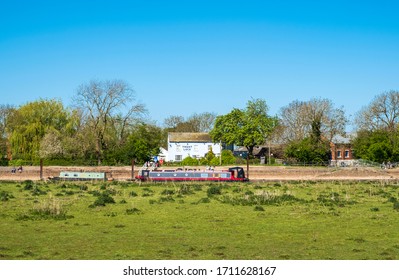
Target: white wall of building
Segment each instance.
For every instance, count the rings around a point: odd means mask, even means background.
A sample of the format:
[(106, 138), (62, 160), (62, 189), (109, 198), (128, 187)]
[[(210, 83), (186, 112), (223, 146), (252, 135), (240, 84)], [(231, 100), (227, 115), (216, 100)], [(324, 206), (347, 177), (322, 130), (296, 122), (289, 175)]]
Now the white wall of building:
[(213, 143), (209, 142), (205, 143), (203, 142), (199, 143), (193, 142), (169, 142), (168, 145), (167, 161), (176, 162), (182, 161), (185, 158), (189, 156), (195, 158), (200, 158), (204, 157), (207, 152), (211, 149), (216, 156), (220, 156), (221, 151), (221, 147), (219, 143)]

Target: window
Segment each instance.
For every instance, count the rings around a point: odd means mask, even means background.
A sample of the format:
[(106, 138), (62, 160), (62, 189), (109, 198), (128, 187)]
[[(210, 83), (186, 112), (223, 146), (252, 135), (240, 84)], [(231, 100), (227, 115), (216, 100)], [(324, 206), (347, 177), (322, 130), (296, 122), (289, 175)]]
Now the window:
[(342, 157), (341, 152), (342, 151), (337, 151), (337, 158), (341, 158)]
[(349, 158), (349, 150), (345, 150), (345, 158)]
[(175, 155), (175, 161), (182, 161), (182, 155)]

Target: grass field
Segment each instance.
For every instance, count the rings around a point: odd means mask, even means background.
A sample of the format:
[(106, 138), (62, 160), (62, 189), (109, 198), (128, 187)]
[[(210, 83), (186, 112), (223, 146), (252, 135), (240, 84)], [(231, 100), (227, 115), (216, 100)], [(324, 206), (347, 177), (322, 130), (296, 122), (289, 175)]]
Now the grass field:
[(304, 259), (308, 260), (327, 259), (345, 260), (350, 259), (399, 259), (399, 185), (391, 182), (320, 182), (248, 183), (244, 184), (230, 183), (217, 183), (209, 184), (195, 183), (141, 184), (121, 182), (101, 183), (87, 183), (65, 182), (50, 183), (26, 181), (21, 183), (0, 182), (0, 259), (88, 259), (92, 260), (131, 259), (237, 259), (241, 260), (262, 259)]

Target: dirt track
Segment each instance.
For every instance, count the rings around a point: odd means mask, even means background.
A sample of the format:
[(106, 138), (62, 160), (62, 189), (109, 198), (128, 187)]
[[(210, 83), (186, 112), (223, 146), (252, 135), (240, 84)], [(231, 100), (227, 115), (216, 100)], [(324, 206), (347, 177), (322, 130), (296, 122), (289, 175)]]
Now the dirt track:
[[(314, 181), (329, 180), (399, 180), (399, 168), (383, 170), (378, 168), (370, 167), (361, 167), (357, 168), (351, 167), (338, 168), (324, 167), (297, 167), (275, 166), (251, 166), (249, 172), (249, 180), (272, 181), (299, 180), (314, 180)], [(106, 172), (108, 177), (118, 180), (128, 180), (132, 178), (132, 169), (130, 166), (120, 167), (69, 167), (51, 166), (43, 168), (43, 179), (45, 180), (51, 177), (55, 177), (59, 175), (60, 171), (87, 171)], [(11, 168), (2, 167), (0, 170), (0, 180), (13, 180), (17, 181), (32, 180), (40, 180), (40, 168), (36, 166), (31, 167), (25, 167), (22, 173), (11, 174)], [(135, 167), (135, 176), (137, 173), (140, 167)], [(242, 167), (246, 170), (246, 166)]]

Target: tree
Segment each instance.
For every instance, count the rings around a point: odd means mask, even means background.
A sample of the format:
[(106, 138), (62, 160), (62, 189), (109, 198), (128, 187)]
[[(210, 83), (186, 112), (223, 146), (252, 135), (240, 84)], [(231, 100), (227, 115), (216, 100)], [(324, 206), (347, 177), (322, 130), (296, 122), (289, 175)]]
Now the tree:
[(321, 163), (329, 160), (329, 143), (326, 141), (321, 141), (315, 144), (311, 138), (312, 137), (307, 137), (302, 140), (298, 141), (294, 141), (288, 144), (285, 150), (285, 157), (288, 159), (294, 159), (295, 161), (309, 163), (313, 162), (317, 162)]
[(164, 126), (168, 132), (208, 132), (212, 129), (216, 116), (217, 115), (216, 114), (207, 112), (203, 113), (190, 115), (186, 120), (183, 116), (174, 115), (169, 117), (164, 120)]
[(130, 159), (134, 159), (138, 162), (143, 163), (151, 159), (151, 157), (159, 154), (159, 149), (161, 144), (163, 140), (163, 133), (162, 129), (154, 125), (144, 123), (140, 123), (135, 125), (127, 139), (126, 144), (115, 150), (115, 154), (109, 154), (108, 161), (114, 160), (118, 160), (123, 163), (130, 163)]
[(368, 130), (362, 130), (357, 132), (357, 136), (352, 142), (355, 157), (380, 163), (389, 161), (394, 162), (399, 161), (399, 132), (390, 132), (384, 129), (370, 131)]
[(318, 99), (316, 98), (306, 102), (300, 101), (294, 101), (287, 106), (282, 108), (280, 113), (281, 119), (281, 125), (284, 129), (283, 137), (283, 141), (287, 143), (294, 141), (300, 141), (307, 137), (317, 128), (323, 137), (330, 141), (337, 134), (345, 135), (345, 127), (348, 121), (345, 115), (343, 108), (334, 108), (332, 101), (325, 99)]
[(315, 98), (305, 102), (301, 101), (295, 101), (286, 106), (281, 109), (281, 122), (283, 130), (282, 136), (284, 141), (287, 145), (284, 152), (286, 157), (304, 162), (315, 162), (328, 161), (330, 156), (330, 149), (329, 144), (335, 135), (345, 135), (345, 128), (347, 121), (343, 108), (335, 108), (331, 100)]
[(7, 124), (7, 131), (9, 135), (12, 152), (13, 157), (21, 159), (30, 160), (38, 159), (40, 146), (42, 140), (47, 133), (51, 131), (55, 131), (62, 132), (69, 120), (70, 115), (61, 102), (57, 100), (46, 100), (40, 99), (40, 100), (28, 103), (13, 111), (10, 115)]
[(110, 81), (92, 81), (87, 84), (81, 84), (74, 99), (75, 106), (80, 109), (83, 113), (85, 124), (91, 128), (95, 136), (95, 150), (98, 164), (100, 165), (104, 156), (104, 152), (109, 149), (110, 139), (115, 139), (117, 130), (119, 138), (124, 138), (127, 127), (131, 125), (135, 117), (139, 117), (146, 112), (144, 105), (136, 102), (134, 92), (126, 82), (119, 80), (114, 80)]
[(0, 164), (1, 166), (1, 161), (11, 160), (11, 148), (8, 137), (7, 128), (7, 123), (10, 116), (15, 109), (10, 105), (0, 105)]
[(393, 132), (397, 130), (398, 126), (399, 118), (399, 92), (391, 90), (391, 91), (383, 93), (375, 97), (373, 101), (367, 106), (363, 108), (356, 114), (355, 123), (357, 126), (358, 130), (366, 130), (373, 131), (383, 129)]
[(278, 121), (276, 117), (271, 117), (267, 114), (268, 110), (267, 102), (262, 99), (253, 99), (247, 102), (247, 106), (244, 110), (234, 109), (229, 113), (225, 115), (219, 116), (216, 118), (214, 127), (211, 131), (210, 134), (214, 142), (223, 142), (227, 144), (233, 144), (246, 147), (250, 155), (252, 155), (254, 147), (265, 143), (266, 138), (270, 136)]

